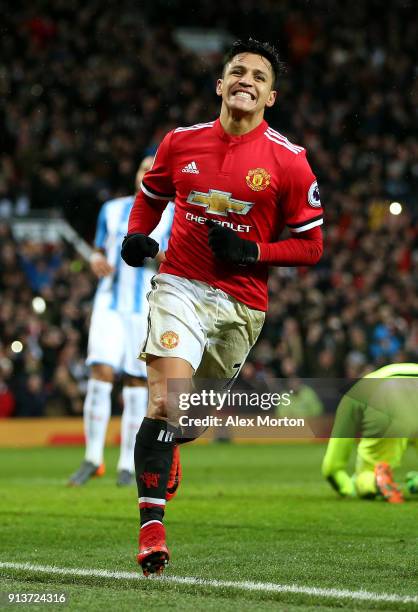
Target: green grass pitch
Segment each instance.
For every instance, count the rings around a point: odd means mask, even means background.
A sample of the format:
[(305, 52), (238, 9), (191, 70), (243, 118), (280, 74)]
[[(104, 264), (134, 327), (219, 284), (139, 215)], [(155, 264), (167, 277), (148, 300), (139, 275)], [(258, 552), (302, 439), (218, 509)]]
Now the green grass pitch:
[[(114, 484), (118, 448), (106, 449), (107, 472), (105, 477), (92, 481), (82, 488), (74, 489), (64, 486), (69, 474), (77, 468), (83, 454), (82, 448), (0, 449), (0, 565), (0, 592), (39, 592), (65, 591), (70, 601), (63, 609), (78, 610), (213, 610), (238, 611), (277, 610), (385, 609), (418, 610), (417, 588), (418, 530), (418, 499), (409, 498), (401, 507), (379, 502), (339, 499), (320, 476), (320, 465), (325, 447), (320, 444), (243, 445), (215, 444), (182, 446), (183, 480), (178, 496), (167, 506), (166, 525), (172, 559), (165, 575), (168, 580), (71, 574), (64, 572), (68, 568), (103, 570), (141, 574), (135, 563), (138, 521), (136, 487), (120, 489)], [(312, 588), (335, 589), (336, 593), (284, 592), (234, 585), (245, 581)], [(340, 596), (342, 590), (396, 594), (398, 601), (368, 601)], [(50, 570), (13, 568), (3, 565), (11, 562), (64, 568), (62, 575)], [(417, 457), (413, 451), (408, 451), (402, 468), (395, 473), (402, 480), (408, 469), (416, 469)], [(180, 582), (177, 577), (194, 577), (205, 579), (207, 583)], [(59, 604), (49, 605), (31, 605), (29, 609), (62, 609)]]

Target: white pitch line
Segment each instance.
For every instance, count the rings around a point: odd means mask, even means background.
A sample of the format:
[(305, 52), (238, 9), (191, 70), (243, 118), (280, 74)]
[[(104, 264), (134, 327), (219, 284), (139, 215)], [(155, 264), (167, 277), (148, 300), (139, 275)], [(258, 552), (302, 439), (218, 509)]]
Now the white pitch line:
[[(272, 583), (266, 583), (247, 581), (227, 581), (212, 579), (203, 579), (195, 577), (186, 577), (165, 575), (161, 577), (153, 577), (146, 579), (162, 582), (216, 588), (231, 588), (249, 591), (280, 593), (291, 593), (302, 594), (320, 597), (332, 597), (340, 599), (350, 599), (377, 602), (404, 603), (418, 603), (418, 596), (403, 596), (398, 594), (380, 593), (375, 593), (362, 590), (358, 591), (352, 591), (345, 589), (334, 589), (293, 585), (284, 585)], [(62, 568), (54, 566), (46, 566), (27, 563), (5, 562), (0, 562), (0, 569), (12, 569), (68, 576), (107, 578), (122, 580), (145, 580), (144, 576), (137, 572), (112, 571), (97, 569), (69, 568)]]

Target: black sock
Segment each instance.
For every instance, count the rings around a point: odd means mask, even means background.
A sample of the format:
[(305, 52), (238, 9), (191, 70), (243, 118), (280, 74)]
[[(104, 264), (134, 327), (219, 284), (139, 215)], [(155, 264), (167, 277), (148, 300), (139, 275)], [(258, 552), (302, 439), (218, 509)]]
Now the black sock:
[(145, 417), (137, 434), (135, 446), (135, 468), (139, 502), (141, 525), (151, 520), (157, 520), (162, 521), (164, 515), (166, 492), (170, 469), (171, 468), (176, 429), (164, 420), (154, 419)]

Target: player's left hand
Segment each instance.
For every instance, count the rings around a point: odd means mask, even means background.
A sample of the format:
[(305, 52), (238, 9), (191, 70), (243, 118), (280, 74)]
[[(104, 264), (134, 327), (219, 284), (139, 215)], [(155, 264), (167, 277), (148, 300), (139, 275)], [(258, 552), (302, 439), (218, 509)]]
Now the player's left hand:
[(258, 261), (259, 251), (257, 243), (253, 241), (240, 238), (232, 229), (220, 225), (207, 218), (206, 223), (209, 229), (208, 234), (208, 239), (209, 245), (213, 253), (217, 258), (227, 262), (244, 265), (254, 263)]

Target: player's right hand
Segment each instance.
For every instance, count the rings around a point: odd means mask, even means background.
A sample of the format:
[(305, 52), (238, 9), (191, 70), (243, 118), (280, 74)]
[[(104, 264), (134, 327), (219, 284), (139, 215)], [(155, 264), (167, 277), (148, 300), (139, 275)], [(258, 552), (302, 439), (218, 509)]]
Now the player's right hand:
[(138, 233), (125, 235), (122, 245), (121, 254), (122, 259), (129, 265), (133, 267), (140, 267), (144, 265), (144, 261), (146, 257), (155, 258), (159, 250), (159, 246), (157, 242), (144, 234)]
[(96, 251), (92, 253), (89, 261), (91, 269), (96, 276), (100, 278), (110, 275), (114, 272), (114, 268), (107, 260), (104, 254)]

